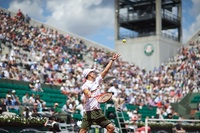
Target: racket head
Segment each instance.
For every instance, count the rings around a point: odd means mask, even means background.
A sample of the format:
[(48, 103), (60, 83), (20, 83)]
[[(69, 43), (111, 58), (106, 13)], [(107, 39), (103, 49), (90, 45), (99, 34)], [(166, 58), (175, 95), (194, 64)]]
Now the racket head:
[(112, 93), (106, 92), (108, 93), (104, 93), (99, 96), (97, 100), (99, 103), (105, 103), (111, 99), (112, 97)]

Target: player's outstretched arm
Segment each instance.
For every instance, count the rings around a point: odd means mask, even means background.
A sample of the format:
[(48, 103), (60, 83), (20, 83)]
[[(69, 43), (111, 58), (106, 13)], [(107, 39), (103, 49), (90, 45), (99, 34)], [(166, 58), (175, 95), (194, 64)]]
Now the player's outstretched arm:
[(108, 72), (110, 68), (111, 68), (114, 61), (118, 59), (120, 55), (118, 54), (113, 54), (112, 58), (111, 59), (107, 65), (101, 73), (101, 77), (104, 78)]

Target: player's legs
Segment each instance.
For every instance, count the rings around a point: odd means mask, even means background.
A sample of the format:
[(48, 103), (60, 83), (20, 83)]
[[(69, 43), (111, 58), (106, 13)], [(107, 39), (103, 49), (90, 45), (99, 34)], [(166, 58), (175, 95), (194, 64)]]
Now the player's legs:
[(113, 133), (115, 129), (112, 123), (103, 115), (102, 110), (98, 110), (97, 112), (96, 110), (95, 117), (98, 118), (94, 120), (94, 122), (102, 127), (107, 129), (107, 133)]

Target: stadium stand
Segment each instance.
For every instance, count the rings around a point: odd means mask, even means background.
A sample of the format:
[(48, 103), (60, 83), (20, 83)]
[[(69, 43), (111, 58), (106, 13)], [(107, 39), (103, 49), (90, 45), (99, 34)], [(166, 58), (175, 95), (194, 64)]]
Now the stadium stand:
[[(37, 103), (37, 109), (42, 109), (47, 107), (50, 113), (54, 113), (63, 114), (62, 107), (69, 101), (67, 104), (70, 108), (69, 114), (64, 113), (65, 116), (70, 114), (75, 120), (81, 120), (81, 111), (75, 108), (81, 104), (82, 98), (80, 87), (83, 81), (82, 74), (83, 69), (87, 67), (92, 67), (96, 66), (99, 73), (101, 67), (106, 65), (112, 52), (101, 48), (89, 45), (79, 38), (67, 35), (60, 34), (57, 30), (46, 28), (47, 25), (33, 26), (26, 20), (20, 12), (13, 16), (7, 11), (1, 9), (0, 16), (0, 45), (1, 49), (0, 74), (0, 96), (2, 103), (6, 102), (12, 94), (11, 90), (15, 90), (20, 103), (14, 105), (8, 106), (10, 112), (23, 116), (25, 109), (34, 108), (34, 103)], [(114, 68), (109, 72), (108, 77), (115, 77), (104, 81), (105, 85), (101, 86), (102, 92), (107, 91), (112, 88), (112, 92), (119, 98), (118, 101), (122, 98), (123, 104), (117, 109), (112, 101), (107, 104), (102, 104), (101, 107), (107, 117), (113, 120), (117, 127), (122, 127), (119, 117), (123, 117), (123, 123), (130, 121), (136, 121), (133, 117), (136, 113), (138, 117), (137, 121), (144, 121), (146, 117), (164, 118), (179, 117), (178, 113), (182, 113), (171, 103), (180, 103), (191, 93), (199, 92), (199, 74), (200, 64), (199, 57), (200, 51), (199, 46), (199, 42), (191, 40), (189, 46), (182, 46), (175, 57), (171, 59), (169, 63), (163, 64), (160, 67), (148, 72), (144, 68), (140, 68), (133, 64), (125, 62), (121, 59), (117, 61)], [(199, 94), (190, 98), (189, 102), (196, 106), (195, 113), (195, 118), (199, 118), (200, 114), (196, 107), (200, 101)], [(77, 95), (66, 96), (61, 94), (60, 90), (62, 83), (66, 83), (66, 87), (71, 91), (77, 93)], [(28, 105), (23, 103), (23, 99), (27, 92), (29, 101), (32, 94), (39, 95), (39, 98), (33, 98), (37, 101)], [(37, 81), (41, 82), (41, 87), (43, 91), (38, 91)], [(125, 93), (126, 97), (123, 97), (122, 93)], [(11, 99), (16, 102), (15, 98)], [(185, 110), (188, 109), (183, 105)], [(187, 117), (191, 117), (190, 113)], [(186, 110), (185, 114), (189, 113)], [(117, 114), (121, 111), (121, 114)]]

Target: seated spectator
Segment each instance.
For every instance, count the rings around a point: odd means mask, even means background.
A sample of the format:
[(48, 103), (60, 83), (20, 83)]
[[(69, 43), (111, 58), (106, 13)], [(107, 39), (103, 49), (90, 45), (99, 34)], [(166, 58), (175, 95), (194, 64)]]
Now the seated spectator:
[(64, 83), (63, 83), (60, 89), (61, 93), (67, 96), (66, 99), (67, 97), (66, 102), (68, 100), (72, 100), (74, 97), (75, 96), (78, 94), (77, 92), (72, 90), (70, 86), (68, 86)]
[(68, 110), (69, 106), (69, 102), (67, 100), (66, 104), (63, 105), (62, 110), (64, 112), (68, 114), (70, 114), (70, 112)]
[(50, 111), (51, 110), (46, 107), (46, 103), (42, 103), (41, 106), (42, 104), (41, 108), (39, 105), (38, 108), (38, 115), (42, 117), (48, 117), (52, 116), (52, 112)]
[(113, 100), (116, 108), (118, 109), (116, 110), (120, 110), (124, 107), (123, 106), (125, 103), (127, 96), (125, 92), (125, 89), (123, 88), (120, 93), (119, 92), (117, 97), (112, 97)]
[(74, 100), (69, 100), (69, 105), (68, 108), (69, 106), (68, 110), (69, 112), (74, 113), (76, 108), (75, 100), (73, 99)]
[(139, 119), (139, 115), (137, 111), (135, 109), (132, 113), (131, 117), (130, 117), (133, 122), (137, 122)]
[(120, 89), (119, 91), (118, 85), (119, 84), (115, 83), (108, 89), (108, 92), (112, 92), (113, 93), (113, 97), (117, 97), (118, 95), (121, 91)]
[(49, 112), (51, 110), (46, 107), (46, 103), (43, 103), (42, 106), (42, 112), (46, 112), (45, 111)]
[(59, 104), (58, 103), (54, 103), (54, 107), (51, 109), (52, 113), (52, 114), (56, 114), (61, 112), (62, 111), (58, 106)]
[(26, 119), (32, 117), (32, 111), (31, 113), (29, 107), (25, 107), (24, 112), (23, 110), (23, 115)]
[(36, 80), (36, 83), (35, 83), (33, 91), (38, 92), (43, 92), (43, 90), (41, 86), (41, 84), (39, 80)]
[(14, 109), (19, 110), (20, 101), (18, 97), (15, 97), (17, 98), (13, 100), (13, 103)]
[(173, 113), (172, 107), (170, 106), (168, 106), (168, 108), (166, 110), (167, 117), (168, 119), (172, 119)]
[(160, 106), (156, 108), (156, 116), (154, 116), (158, 119), (163, 119), (163, 115), (162, 114), (163, 110), (162, 106)]
[(38, 104), (36, 103), (34, 103), (33, 106), (31, 113), (32, 113), (32, 117), (37, 117), (38, 115)]
[(26, 93), (22, 98), (22, 103), (25, 105), (29, 105), (29, 93)]
[(36, 95), (35, 99), (35, 103), (40, 104), (41, 104), (42, 107), (42, 104), (46, 104), (46, 102), (40, 98), (40, 95)]
[(29, 104), (33, 105), (34, 102), (35, 104), (35, 94), (32, 94), (29, 99)]
[(75, 112), (76, 105), (74, 99), (73, 101), (69, 100), (68, 99), (65, 105), (63, 105), (62, 111), (63, 111), (70, 114)]
[(14, 101), (17, 97), (16, 92), (15, 90), (12, 90), (12, 92), (11, 96)]
[(62, 111), (66, 113), (67, 117), (67, 123), (68, 125), (71, 121), (71, 115), (72, 113), (69, 108), (69, 103), (70, 105), (69, 99), (64, 106), (63, 104)]
[(65, 95), (67, 95), (71, 93), (70, 88), (70, 87), (65, 84), (66, 83), (63, 83), (60, 89), (61, 93)]
[(34, 84), (36, 83), (32, 82), (28, 84), (30, 85), (29, 86), (32, 91), (36, 91), (34, 89)]
[(4, 98), (2, 98), (0, 104), (0, 114), (2, 114), (4, 112), (8, 112)]
[(46, 104), (46, 102), (45, 101), (41, 99), (39, 95), (36, 95), (35, 102), (36, 104), (37, 102), (38, 107), (38, 111), (41, 112), (42, 110), (42, 104)]
[(6, 94), (6, 98), (7, 100), (8, 96), (11, 96), (11, 90), (8, 90)]
[(178, 113), (174, 111), (172, 115), (172, 119), (179, 119), (179, 117)]
[(173, 129), (173, 132), (176, 133), (185, 133), (187, 132), (183, 129), (180, 121), (179, 120)]
[(173, 111), (171, 106), (168, 106), (166, 110), (167, 114), (172, 114)]
[(76, 110), (79, 110), (81, 115), (83, 116), (84, 110), (84, 106), (83, 108), (84, 102), (83, 100), (80, 102), (81, 103), (76, 106)]
[(9, 109), (13, 109), (14, 108), (13, 101), (11, 97), (11, 95), (7, 95), (7, 99), (5, 101), (6, 105), (8, 108)]

